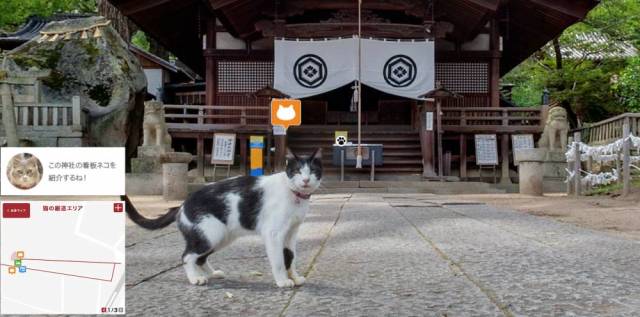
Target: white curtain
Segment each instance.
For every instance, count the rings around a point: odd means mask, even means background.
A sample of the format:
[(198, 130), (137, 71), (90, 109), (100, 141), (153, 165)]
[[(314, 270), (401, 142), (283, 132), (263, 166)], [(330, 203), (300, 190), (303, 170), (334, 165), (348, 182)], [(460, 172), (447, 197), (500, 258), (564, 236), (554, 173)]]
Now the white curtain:
[(415, 99), (420, 95), (434, 88), (435, 69), (434, 64), (434, 43), (430, 41), (407, 41), (362, 39), (362, 65), (361, 76), (362, 84), (390, 94)]
[[(319, 94), (341, 87), (358, 79), (358, 38), (348, 38), (346, 39), (305, 41), (289, 40), (275, 40), (274, 87), (294, 98), (301, 98)], [(390, 94), (415, 99), (420, 95), (434, 88), (435, 67), (434, 60), (434, 42), (425, 40), (409, 41), (362, 39), (361, 80), (363, 84)]]
[(336, 89), (353, 81), (356, 77), (357, 57), (353, 52), (357, 52), (357, 43), (351, 38), (346, 39), (326, 40), (276, 40), (274, 48), (275, 61), (274, 66), (274, 88), (283, 92), (293, 98), (301, 98), (316, 95)]

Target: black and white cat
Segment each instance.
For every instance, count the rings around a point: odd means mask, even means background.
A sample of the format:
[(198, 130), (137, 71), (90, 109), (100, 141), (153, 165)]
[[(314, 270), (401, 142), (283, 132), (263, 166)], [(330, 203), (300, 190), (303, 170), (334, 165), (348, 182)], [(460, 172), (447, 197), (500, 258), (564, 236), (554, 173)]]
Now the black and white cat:
[(307, 157), (300, 157), (287, 150), (286, 171), (272, 175), (259, 177), (241, 176), (210, 184), (190, 195), (180, 207), (171, 208), (168, 213), (156, 219), (148, 219), (139, 214), (127, 197), (123, 197), (127, 204), (126, 210), (132, 221), (144, 228), (152, 230), (164, 228), (175, 220), (186, 241), (186, 248), (182, 257), (188, 281), (195, 285), (205, 285), (209, 278), (223, 278), (224, 273), (210, 267), (206, 257), (228, 245), (239, 236), (254, 232), (263, 238), (274, 278), (278, 287), (291, 287), (304, 284), (305, 280), (296, 270), (295, 264), (296, 246), (298, 230), (308, 212), (310, 195), (319, 187), (322, 179), (321, 149), (317, 149), (314, 153)]

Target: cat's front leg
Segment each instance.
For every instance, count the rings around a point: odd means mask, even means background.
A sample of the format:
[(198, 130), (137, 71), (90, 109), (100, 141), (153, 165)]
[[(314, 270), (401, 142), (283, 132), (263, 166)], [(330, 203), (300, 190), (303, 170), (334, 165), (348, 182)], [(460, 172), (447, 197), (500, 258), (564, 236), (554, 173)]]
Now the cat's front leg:
[(295, 225), (290, 231), (286, 239), (285, 243), (285, 247), (283, 250), (284, 260), (287, 271), (288, 276), (293, 280), (295, 285), (299, 286), (305, 284), (305, 278), (298, 273), (296, 269), (296, 260), (297, 250), (296, 252), (297, 237), (299, 225)]
[(293, 280), (289, 279), (285, 266), (284, 259), (282, 255), (282, 251), (284, 247), (284, 234), (273, 230), (264, 234), (263, 238), (264, 238), (267, 255), (272, 269), (272, 273), (278, 287), (293, 287), (295, 284)]

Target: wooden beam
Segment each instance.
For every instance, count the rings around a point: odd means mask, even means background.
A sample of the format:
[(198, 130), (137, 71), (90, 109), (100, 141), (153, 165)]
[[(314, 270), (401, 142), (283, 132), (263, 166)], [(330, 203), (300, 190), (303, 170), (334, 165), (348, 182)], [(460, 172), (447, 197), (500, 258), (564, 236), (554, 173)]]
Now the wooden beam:
[(460, 179), (462, 180), (466, 180), (467, 178), (467, 148), (466, 135), (464, 134), (460, 134), (459, 141), (460, 150), (459, 161)]
[(588, 1), (582, 0), (578, 1), (570, 0), (529, 0), (530, 2), (543, 7), (549, 9), (571, 16), (575, 18), (580, 19), (584, 18), (589, 11), (597, 2), (593, 1)]
[[(209, 55), (205, 56), (206, 62), (205, 81), (206, 79), (205, 90), (206, 93), (205, 102), (208, 105), (215, 105), (217, 97), (217, 62), (215, 56)], [(215, 50), (216, 44), (215, 17), (211, 16), (207, 22), (207, 32), (206, 51)]]
[[(170, 3), (176, 0), (139, 0), (137, 1), (127, 1), (122, 4), (119, 8), (123, 15), (127, 16), (158, 7)], [(176, 1), (179, 2), (191, 2), (189, 1)]]
[(214, 10), (218, 10), (227, 6), (235, 4), (244, 0), (209, 0), (209, 2), (211, 6)]
[(499, 21), (496, 19), (491, 20), (490, 45), (490, 49), (492, 53), (492, 57), (490, 65), (490, 85), (489, 89), (490, 91), (491, 99), (490, 103), (491, 107), (500, 107), (500, 94), (499, 90), (500, 72), (500, 36), (498, 26)]
[(500, 0), (466, 0), (464, 1), (469, 2), (482, 7), (489, 10), (493, 11), (497, 11), (498, 8), (500, 4)]
[(501, 184), (511, 184), (510, 173), (510, 168), (509, 143), (510, 145), (509, 138), (509, 134), (504, 133), (501, 137), (501, 143), (500, 147), (501, 153)]

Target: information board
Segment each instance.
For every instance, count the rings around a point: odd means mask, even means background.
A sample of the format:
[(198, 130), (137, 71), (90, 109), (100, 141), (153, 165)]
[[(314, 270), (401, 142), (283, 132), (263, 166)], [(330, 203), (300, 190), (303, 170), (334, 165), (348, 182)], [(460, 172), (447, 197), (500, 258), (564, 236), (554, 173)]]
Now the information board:
[(211, 164), (222, 164), (233, 165), (234, 159), (236, 134), (226, 133), (215, 133), (214, 136), (212, 151), (212, 155)]
[(433, 112), (426, 112), (425, 115), (426, 115), (425, 122), (426, 131), (433, 131), (433, 121), (434, 123), (433, 116)]
[(512, 146), (514, 158), (515, 165), (517, 165), (517, 161), (515, 161), (515, 154), (517, 150), (522, 149), (532, 149), (535, 147), (534, 144), (533, 135), (531, 134), (523, 134), (519, 135), (512, 135)]
[(498, 165), (497, 140), (496, 134), (475, 134), (475, 139), (476, 165)]

